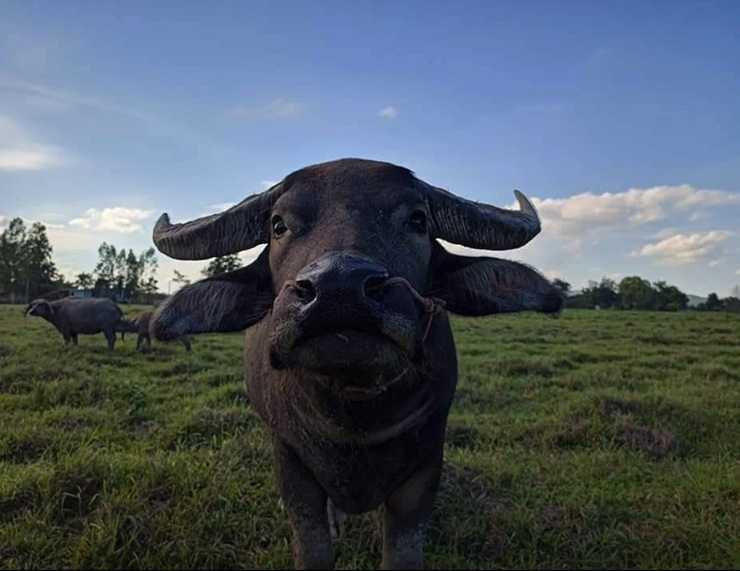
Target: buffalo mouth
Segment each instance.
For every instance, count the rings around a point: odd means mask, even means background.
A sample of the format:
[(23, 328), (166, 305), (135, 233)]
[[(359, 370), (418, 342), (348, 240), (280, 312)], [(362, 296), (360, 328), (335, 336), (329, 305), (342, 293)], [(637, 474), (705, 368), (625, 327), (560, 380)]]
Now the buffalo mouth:
[[(374, 369), (396, 359), (399, 353), (403, 353), (403, 348), (390, 338), (382, 334), (347, 328), (299, 338), (293, 348), (293, 352), (297, 354), (305, 352), (305, 357), (315, 361), (317, 370), (355, 372), (364, 369)], [(299, 355), (295, 355), (301, 360)]]
[(378, 327), (363, 324), (347, 326), (326, 326), (308, 329), (296, 324), (292, 327), (281, 328), (273, 338), (270, 353), (271, 365), (277, 369), (298, 368), (326, 375), (340, 376), (360, 386), (376, 379), (379, 373), (398, 370), (413, 357), (415, 349), (415, 327), (408, 319), (399, 317), (384, 319)]

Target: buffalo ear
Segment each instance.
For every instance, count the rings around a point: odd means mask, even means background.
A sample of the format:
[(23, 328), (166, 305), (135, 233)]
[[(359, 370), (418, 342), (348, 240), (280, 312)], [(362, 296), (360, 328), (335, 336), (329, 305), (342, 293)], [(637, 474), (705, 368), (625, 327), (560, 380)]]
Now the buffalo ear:
[(433, 257), (434, 262), (431, 269), (429, 294), (445, 301), (447, 310), (465, 316), (481, 316), (502, 313), (532, 310), (550, 314), (557, 314), (562, 308), (563, 296), (560, 290), (554, 286), (534, 269), (522, 263), (490, 257), (471, 257), (452, 254), (436, 242)]
[(150, 334), (159, 340), (164, 341), (188, 334), (241, 331), (259, 322), (270, 309), (274, 298), (269, 267), (268, 248), (265, 248), (256, 260), (246, 267), (209, 278), (184, 286), (164, 302), (153, 315), (150, 325)]

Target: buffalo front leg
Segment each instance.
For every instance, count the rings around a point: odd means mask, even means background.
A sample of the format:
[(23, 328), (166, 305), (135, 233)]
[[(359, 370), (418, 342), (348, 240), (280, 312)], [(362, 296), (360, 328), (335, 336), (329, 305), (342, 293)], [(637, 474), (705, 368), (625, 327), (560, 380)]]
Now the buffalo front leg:
[(185, 336), (184, 336), (180, 338), (180, 339), (184, 346), (185, 346), (186, 352), (191, 352), (191, 344), (189, 338)]
[(384, 529), (382, 569), (422, 569), (423, 559), (423, 547), (429, 519), (437, 496), (442, 466), (442, 447), (437, 451), (413, 473), (411, 477), (393, 491), (384, 504)]
[(327, 497), (325, 493), (292, 449), (275, 438), (274, 443), (276, 479), (283, 502), (293, 533), (293, 554), (295, 569), (333, 569), (335, 561), (334, 551), (327, 514)]

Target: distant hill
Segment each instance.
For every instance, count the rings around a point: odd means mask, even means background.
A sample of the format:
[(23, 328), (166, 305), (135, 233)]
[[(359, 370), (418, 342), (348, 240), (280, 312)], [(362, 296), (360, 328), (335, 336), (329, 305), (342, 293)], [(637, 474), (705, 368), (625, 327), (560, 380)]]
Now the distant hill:
[(691, 294), (687, 294), (688, 300), (689, 298), (688, 306), (690, 307), (694, 307), (702, 303), (706, 302), (707, 298)]

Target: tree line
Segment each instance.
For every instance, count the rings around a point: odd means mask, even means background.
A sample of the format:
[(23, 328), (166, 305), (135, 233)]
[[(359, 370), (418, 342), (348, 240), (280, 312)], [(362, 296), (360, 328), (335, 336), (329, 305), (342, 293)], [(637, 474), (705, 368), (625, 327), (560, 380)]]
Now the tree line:
[(134, 300), (151, 298), (157, 291), (158, 282), (156, 275), (158, 264), (154, 248), (151, 247), (138, 255), (131, 249), (117, 249), (114, 245), (103, 242), (98, 249), (98, 256), (99, 260), (92, 273), (82, 272), (75, 277), (73, 285), (81, 289), (90, 289), (99, 296), (115, 297), (121, 300)]
[[(28, 227), (21, 218), (14, 218), (0, 236), (0, 298), (12, 302), (23, 302), (73, 288), (92, 290), (94, 296), (112, 297), (121, 300), (150, 302), (159, 295), (157, 274), (158, 262), (153, 246), (137, 254), (131, 249), (119, 249), (105, 241), (98, 247), (98, 262), (90, 272), (81, 272), (68, 281), (58, 270), (52, 258), (53, 250), (44, 224), (37, 222)], [(638, 276), (628, 276), (618, 282), (605, 276), (599, 283), (592, 280), (577, 294), (571, 291), (571, 284), (561, 279), (554, 279), (552, 283), (566, 295), (566, 307), (585, 308), (675, 311), (688, 309), (689, 297), (675, 286), (659, 281), (652, 283)], [(722, 298), (711, 292), (706, 300), (694, 308), (699, 310), (740, 312), (740, 286), (735, 286), (730, 297)], [(204, 278), (239, 269), (242, 264), (238, 254), (215, 257), (201, 271)], [(191, 282), (180, 272), (175, 269), (172, 281), (185, 286)]]
[[(155, 249), (151, 247), (139, 253), (104, 242), (98, 247), (98, 261), (93, 269), (68, 277), (61, 275), (53, 259), (53, 249), (44, 224), (35, 221), (30, 227), (18, 216), (11, 220), (8, 226), (0, 235), (0, 299), (12, 303), (27, 302), (38, 297), (52, 298), (65, 295), (73, 288), (91, 291), (94, 297), (111, 297), (118, 300), (150, 302), (157, 297), (158, 283), (157, 274), (158, 264)], [(214, 258), (201, 272), (206, 277), (238, 269), (242, 264), (237, 254)], [(190, 282), (183, 274), (175, 270), (172, 281), (185, 285)]]
[[(565, 306), (573, 308), (673, 311), (689, 309), (689, 296), (676, 287), (663, 281), (651, 282), (638, 276), (628, 276), (617, 282), (609, 277), (603, 277), (600, 282), (592, 280), (578, 294), (573, 294), (569, 283), (561, 279), (553, 279), (553, 284), (561, 290), (566, 297)], [(731, 297), (721, 298), (714, 292), (709, 294), (707, 300), (691, 308), (698, 310), (740, 312), (740, 286), (734, 286)]]
[(53, 250), (45, 225), (36, 221), (29, 228), (21, 218), (14, 218), (0, 236), (0, 298), (11, 303), (26, 302), (38, 297), (54, 298), (57, 294), (62, 296), (72, 288), (93, 290), (93, 295), (117, 298), (121, 300), (139, 300), (150, 299), (157, 291), (156, 269), (158, 265), (154, 248), (150, 248), (137, 255), (133, 250), (119, 249), (105, 242), (98, 248), (99, 261), (91, 272), (82, 272), (70, 280), (61, 274), (52, 258)]

